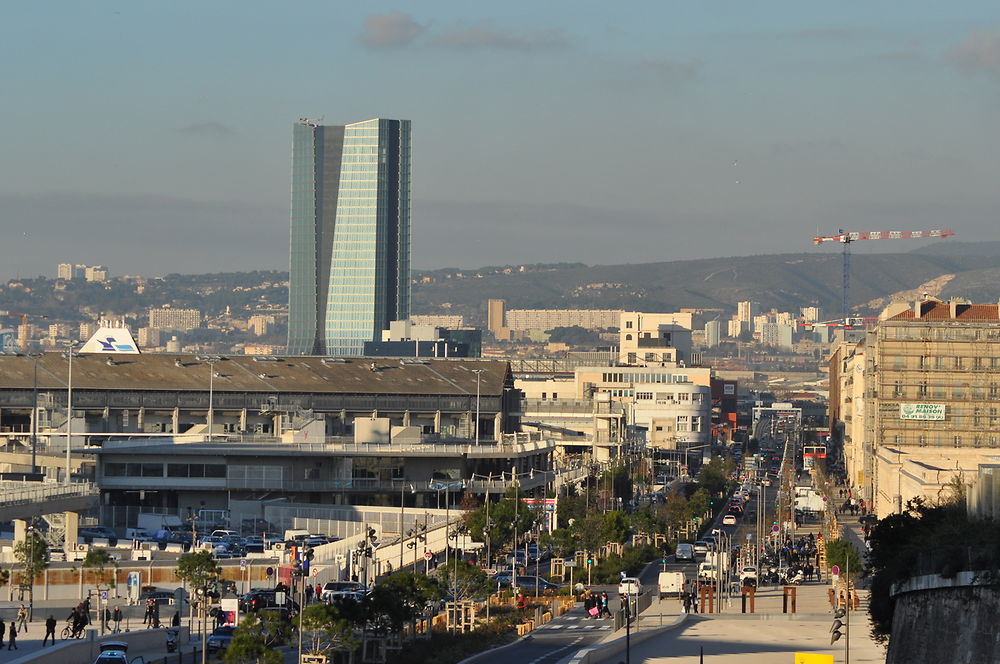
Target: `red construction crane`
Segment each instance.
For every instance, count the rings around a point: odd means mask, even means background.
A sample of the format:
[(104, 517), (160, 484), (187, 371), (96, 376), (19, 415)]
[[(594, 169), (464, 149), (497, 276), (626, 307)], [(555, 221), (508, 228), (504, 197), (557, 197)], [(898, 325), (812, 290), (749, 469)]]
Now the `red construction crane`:
[(940, 230), (894, 231), (876, 231), (854, 232), (838, 229), (838, 235), (814, 237), (813, 242), (818, 245), (827, 242), (838, 242), (843, 245), (842, 302), (842, 310), (844, 325), (848, 327), (849, 313), (849, 278), (850, 256), (850, 244), (855, 241), (862, 240), (917, 239), (936, 238), (944, 238), (954, 235), (954, 231), (949, 229)]

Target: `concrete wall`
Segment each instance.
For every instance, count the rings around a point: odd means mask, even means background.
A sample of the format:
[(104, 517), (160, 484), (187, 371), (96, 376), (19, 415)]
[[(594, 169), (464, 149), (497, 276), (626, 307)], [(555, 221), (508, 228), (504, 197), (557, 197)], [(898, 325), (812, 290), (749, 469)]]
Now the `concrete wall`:
[[(165, 648), (166, 630), (140, 630), (101, 637), (97, 637), (97, 630), (87, 629), (84, 638), (74, 641), (57, 641), (55, 646), (12, 660), (10, 664), (66, 664), (70, 662), (89, 662), (96, 658), (99, 651), (98, 644), (105, 641), (121, 641), (129, 643), (129, 658), (132, 659), (141, 652)], [(179, 644), (185, 644), (189, 642), (187, 627), (179, 627)]]
[(973, 572), (964, 572), (951, 579), (944, 579), (936, 575), (917, 577), (898, 590), (895, 596), (896, 603), (886, 664), (907, 664), (947, 662), (951, 664), (975, 664), (1000, 661), (1000, 639), (996, 625), (996, 616), (1000, 614), (1000, 593), (997, 586), (984, 585)]

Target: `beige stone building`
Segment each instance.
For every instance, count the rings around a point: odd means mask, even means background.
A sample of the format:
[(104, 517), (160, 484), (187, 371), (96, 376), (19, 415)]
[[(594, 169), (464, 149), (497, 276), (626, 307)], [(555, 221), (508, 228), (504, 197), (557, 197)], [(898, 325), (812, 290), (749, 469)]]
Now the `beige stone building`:
[(899, 510), (905, 502), (916, 495), (936, 499), (943, 485), (960, 476), (969, 482), (976, 466), (1000, 454), (1000, 304), (973, 304), (958, 300), (946, 302), (931, 298), (913, 304), (895, 303), (884, 310), (876, 327), (867, 334), (863, 348), (840, 346), (831, 359), (831, 423), (844, 429), (845, 455), (851, 480), (861, 489), (861, 495), (874, 504), (880, 516)]

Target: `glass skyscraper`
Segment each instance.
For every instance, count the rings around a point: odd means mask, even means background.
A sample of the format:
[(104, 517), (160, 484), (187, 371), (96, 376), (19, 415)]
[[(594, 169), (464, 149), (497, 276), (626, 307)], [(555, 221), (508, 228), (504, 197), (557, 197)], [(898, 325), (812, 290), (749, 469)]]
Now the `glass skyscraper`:
[(410, 121), (376, 119), (340, 126), (324, 126), (313, 120), (299, 120), (293, 131), (288, 353), (300, 355), (361, 355), (365, 341), (379, 340), (391, 321), (409, 318), (410, 292)]

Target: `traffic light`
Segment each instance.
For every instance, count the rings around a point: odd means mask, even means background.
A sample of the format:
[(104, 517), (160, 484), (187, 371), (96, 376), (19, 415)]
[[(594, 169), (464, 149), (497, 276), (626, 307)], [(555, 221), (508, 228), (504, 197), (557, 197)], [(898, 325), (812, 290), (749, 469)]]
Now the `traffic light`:
[(844, 635), (841, 629), (845, 624), (841, 619), (845, 617), (846, 613), (846, 610), (842, 608), (837, 608), (834, 613), (834, 619), (831, 628), (831, 637), (830, 644), (832, 645)]

